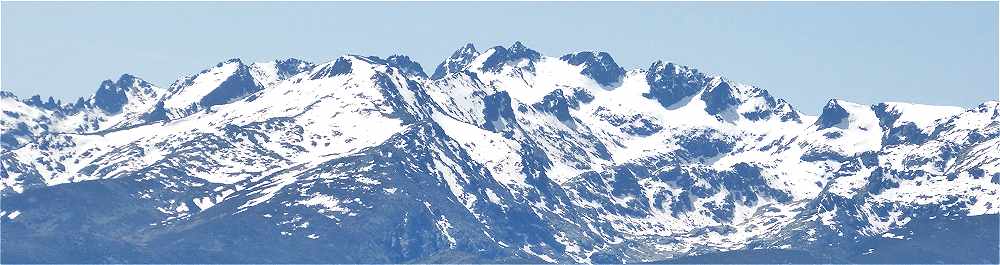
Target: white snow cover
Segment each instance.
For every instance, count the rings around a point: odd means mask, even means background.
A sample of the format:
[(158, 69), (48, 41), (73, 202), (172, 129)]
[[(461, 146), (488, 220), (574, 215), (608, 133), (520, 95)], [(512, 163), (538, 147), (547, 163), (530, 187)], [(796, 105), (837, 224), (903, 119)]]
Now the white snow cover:
[(179, 81), (171, 86), (171, 94), (164, 102), (165, 107), (171, 109), (185, 109), (192, 105), (197, 103), (221, 84), (238, 70), (242, 63), (238, 61), (227, 61), (219, 66), (213, 67), (188, 79), (189, 83)]

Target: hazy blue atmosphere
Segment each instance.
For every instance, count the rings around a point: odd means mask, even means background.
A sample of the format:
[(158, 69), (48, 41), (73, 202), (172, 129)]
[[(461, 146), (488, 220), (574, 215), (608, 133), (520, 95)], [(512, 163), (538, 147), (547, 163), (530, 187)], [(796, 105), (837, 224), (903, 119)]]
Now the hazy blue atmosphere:
[(815, 114), (829, 98), (836, 97), (861, 103), (896, 101), (969, 107), (998, 97), (998, 11), (997, 2), (951, 3), (728, 3), (714, 2), (692, 3), (470, 3), (450, 2), (428, 3), (121, 3), (3, 2), (2, 11), (2, 89), (24, 97), (37, 94), (68, 100), (93, 93), (101, 81), (129, 72), (162, 86), (232, 57), (254, 62), (290, 57), (325, 63), (345, 53), (383, 56), (402, 54), (411, 56), (429, 72), (456, 49), (470, 41), (481, 50), (498, 45), (508, 46), (518, 40), (546, 55), (555, 56), (582, 50), (608, 51), (625, 68), (644, 68), (657, 59), (673, 61), (767, 89), (775, 95), (788, 100), (805, 112)]

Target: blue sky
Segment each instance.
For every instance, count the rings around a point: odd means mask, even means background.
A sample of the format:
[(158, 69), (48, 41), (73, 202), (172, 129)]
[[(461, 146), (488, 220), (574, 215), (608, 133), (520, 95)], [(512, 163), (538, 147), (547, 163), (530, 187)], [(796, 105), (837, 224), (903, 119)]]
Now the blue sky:
[(128, 72), (165, 87), (174, 81), (232, 57), (256, 62), (291, 57), (317, 62), (329, 61), (346, 53), (383, 56), (405, 54), (418, 61), (430, 73), (438, 63), (468, 41), (481, 50), (498, 45), (508, 46), (516, 40), (552, 57), (580, 50), (606, 50), (625, 68), (646, 68), (655, 60), (669, 60), (766, 89), (809, 113), (816, 114), (830, 97), (862, 103), (897, 101), (969, 107), (998, 98), (998, 2), (863, 3), (859, 2), (634, 2), (630, 3), (508, 2), (364, 3), (296, 2), (292, 3), (88, 2), (61, 3), (3, 2), (0, 26), (2, 89), (24, 97), (37, 94), (68, 100), (94, 93), (100, 81)]

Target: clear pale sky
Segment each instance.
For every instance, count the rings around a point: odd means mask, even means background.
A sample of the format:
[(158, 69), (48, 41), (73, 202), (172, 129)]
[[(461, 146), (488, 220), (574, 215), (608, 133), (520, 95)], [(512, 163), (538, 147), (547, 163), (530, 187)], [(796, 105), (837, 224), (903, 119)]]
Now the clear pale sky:
[(23, 98), (35, 94), (69, 100), (94, 93), (100, 82), (128, 72), (164, 87), (176, 80), (233, 57), (250, 62), (292, 57), (323, 63), (347, 53), (382, 56), (405, 54), (420, 62), (428, 73), (460, 46), (471, 41), (481, 50), (498, 45), (508, 46), (518, 40), (550, 57), (581, 50), (607, 50), (624, 68), (646, 68), (658, 58), (687, 65), (740, 82), (757, 85), (790, 102), (806, 113), (817, 114), (828, 99), (839, 98), (866, 104), (891, 101), (970, 107), (998, 98), (998, 2), (869, 3), (851, 2), (774, 2), (738, 3), (726, 2), (548, 3), (526, 2), (346, 3), (342, 2), (246, 3), (217, 3), (45, 2), (2, 2), (1, 35), (2, 88)]

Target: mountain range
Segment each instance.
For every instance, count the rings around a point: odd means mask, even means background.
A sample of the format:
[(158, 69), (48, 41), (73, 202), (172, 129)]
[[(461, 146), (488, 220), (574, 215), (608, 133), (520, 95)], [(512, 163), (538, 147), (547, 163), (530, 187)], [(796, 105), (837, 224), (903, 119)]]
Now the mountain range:
[(436, 263), (877, 262), (998, 263), (997, 215), (1000, 211), (1000, 104), (991, 100), (971, 109), (892, 102), (863, 105), (833, 98), (813, 117), (765, 90), (675, 63), (656, 60), (644, 69), (623, 69), (607, 52), (587, 51), (549, 57), (518, 43), (480, 50), (468, 43), (427, 74), (421, 65), (400, 54), (387, 57), (348, 55), (321, 64), (292, 59), (252, 63), (233, 58), (163, 87), (128, 74), (101, 82), (95, 94), (68, 104), (39, 96), (22, 99), (6, 91), (0, 95), (0, 173), (2, 261), (16, 263)]

